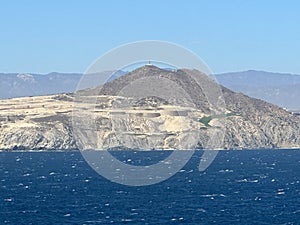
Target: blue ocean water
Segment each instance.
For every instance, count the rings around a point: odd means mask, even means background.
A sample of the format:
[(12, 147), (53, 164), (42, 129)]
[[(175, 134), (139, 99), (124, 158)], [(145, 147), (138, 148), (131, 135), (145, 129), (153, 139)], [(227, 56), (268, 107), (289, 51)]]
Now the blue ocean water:
[[(204, 173), (197, 170), (202, 151), (196, 152), (186, 166), (178, 173), (166, 181), (154, 185), (142, 187), (131, 187), (113, 183), (98, 175), (85, 161), (80, 152), (0, 152), (0, 224), (7, 224), (300, 224), (300, 150), (252, 150), (250, 151), (221, 151), (208, 169)], [(168, 152), (143, 152), (135, 154), (125, 151), (111, 153), (119, 159), (132, 163), (150, 163), (167, 156)]]

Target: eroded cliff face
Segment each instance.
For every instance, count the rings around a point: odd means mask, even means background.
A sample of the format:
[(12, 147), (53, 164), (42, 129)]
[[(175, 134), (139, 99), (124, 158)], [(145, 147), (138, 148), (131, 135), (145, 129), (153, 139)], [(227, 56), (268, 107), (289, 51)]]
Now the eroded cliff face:
[[(189, 80), (185, 73), (200, 73), (196, 71), (189, 71), (185, 70), (175, 71), (162, 70), (156, 67), (145, 67), (136, 70), (103, 86), (81, 92), (81, 96), (94, 99), (90, 102), (82, 101), (73, 94), (64, 94), (10, 99), (0, 101), (0, 150), (55, 150), (63, 149), (68, 150), (81, 148), (86, 149), (136, 149), (140, 150), (163, 149), (200, 149), (204, 148), (225, 149), (291, 148), (300, 148), (300, 115), (294, 115), (274, 105), (233, 92), (225, 88), (221, 87), (226, 107), (226, 110), (219, 114), (211, 114), (208, 102), (202, 88)], [(153, 97), (137, 98), (133, 95), (120, 96), (120, 90), (135, 80), (147, 76), (163, 76), (182, 86), (191, 97), (193, 104), (189, 104), (179, 99)], [(201, 74), (202, 84), (211, 89), (215, 88), (218, 84)]]
[(54, 95), (52, 96), (44, 96), (19, 98), (4, 100), (0, 101), (0, 105), (1, 109), (0, 114), (1, 125), (0, 132), (0, 149), (13, 150), (33, 150), (76, 149), (77, 147), (72, 134), (71, 115), (73, 104), (71, 101), (58, 99), (66, 95)]
[[(257, 99), (251, 98), (243, 94), (227, 91), (223, 91), (227, 108), (234, 112), (238, 112), (241, 116), (240, 118), (226, 118), (227, 130), (226, 134), (234, 137), (235, 141), (227, 146), (232, 148), (235, 145), (244, 148), (299, 148), (300, 142), (300, 116), (286, 111), (283, 109), (276, 106)], [(227, 142), (233, 141), (228, 136), (225, 141)]]

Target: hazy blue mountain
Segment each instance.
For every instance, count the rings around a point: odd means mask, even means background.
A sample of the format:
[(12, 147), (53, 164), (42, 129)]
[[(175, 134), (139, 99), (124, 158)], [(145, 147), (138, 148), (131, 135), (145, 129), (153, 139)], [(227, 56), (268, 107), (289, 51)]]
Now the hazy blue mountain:
[(9, 98), (26, 96), (45, 95), (59, 93), (67, 92), (71, 92), (75, 90), (79, 80), (80, 80), (81, 75), (76, 73), (58, 73), (55, 72), (44, 75), (37, 74), (19, 73), (20, 74), (14, 73), (9, 74), (5, 73), (0, 73), (0, 99), (4, 99)]
[[(296, 110), (300, 110), (300, 75), (287, 74), (283, 73), (275, 73), (260, 71), (250, 70), (248, 71), (217, 74), (216, 77), (220, 84), (237, 92), (241, 92), (252, 97), (258, 98), (285, 108)], [(43, 75), (39, 74), (15, 73), (0, 73), (0, 99), (27, 96), (44, 95), (69, 92), (75, 91), (78, 83), (82, 75), (78, 73), (60, 73), (54, 72)], [(98, 74), (92, 74), (83, 86), (86, 87), (92, 87), (92, 85), (97, 85), (103, 82)], [(122, 71), (118, 71), (108, 80), (112, 80), (124, 74)]]
[[(4, 99), (18, 97), (28, 96), (47, 95), (52, 94), (74, 92), (83, 74), (75, 73), (61, 73), (53, 72), (48, 74), (43, 75), (39, 74), (19, 73), (0, 73), (0, 99)], [(117, 71), (113, 74), (111, 71), (107, 71), (100, 74), (89, 74), (85, 80), (81, 87), (90, 88), (96, 86), (105, 82), (104, 78), (111, 74), (113, 75), (108, 80), (113, 80), (125, 73), (122, 71)]]
[(283, 73), (275, 73), (261, 71), (249, 70), (250, 71), (226, 73), (215, 75), (219, 83), (234, 91), (243, 93), (252, 97), (264, 100), (271, 103), (278, 105), (285, 108), (293, 110), (300, 109), (300, 75), (289, 74)]

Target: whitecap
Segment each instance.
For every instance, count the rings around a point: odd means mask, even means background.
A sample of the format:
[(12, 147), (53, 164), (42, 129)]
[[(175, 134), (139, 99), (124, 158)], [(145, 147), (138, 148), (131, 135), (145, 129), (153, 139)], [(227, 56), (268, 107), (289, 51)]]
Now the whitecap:
[(195, 211), (202, 212), (206, 212), (206, 210), (202, 208), (199, 208)]
[(222, 170), (224, 169), (218, 171), (221, 173), (223, 173), (230, 172), (230, 173), (234, 171), (229, 169)]
[(253, 180), (243, 179), (241, 180), (236, 180), (236, 182), (243, 183), (257, 183), (260, 181), (256, 179), (257, 180)]
[(124, 219), (121, 219), (122, 222), (130, 222), (134, 220), (130, 219), (126, 219), (128, 218)]
[(297, 210), (292, 213), (295, 214), (300, 213), (300, 210)]
[(207, 197), (211, 198), (216, 197), (228, 197), (226, 195), (222, 194), (207, 194), (205, 195), (201, 195), (201, 197)]

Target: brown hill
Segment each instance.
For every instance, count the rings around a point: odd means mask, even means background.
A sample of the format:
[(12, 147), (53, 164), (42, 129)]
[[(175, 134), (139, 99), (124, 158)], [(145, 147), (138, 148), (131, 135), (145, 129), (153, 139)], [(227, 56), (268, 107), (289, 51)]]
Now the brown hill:
[[(76, 148), (117, 149), (139, 149), (143, 150), (156, 149), (193, 149), (197, 148), (236, 149), (281, 148), (300, 148), (300, 117), (269, 103), (234, 92), (217, 84), (214, 80), (196, 70), (181, 69), (176, 71), (164, 70), (154, 66), (144, 66), (103, 85), (93, 89), (83, 90), (73, 94), (21, 98), (0, 101), (0, 119), (1, 123), (0, 144), (0, 149), (72, 149)], [(72, 128), (72, 118), (74, 127), (75, 133)], [(74, 136), (81, 138), (75, 140)]]

